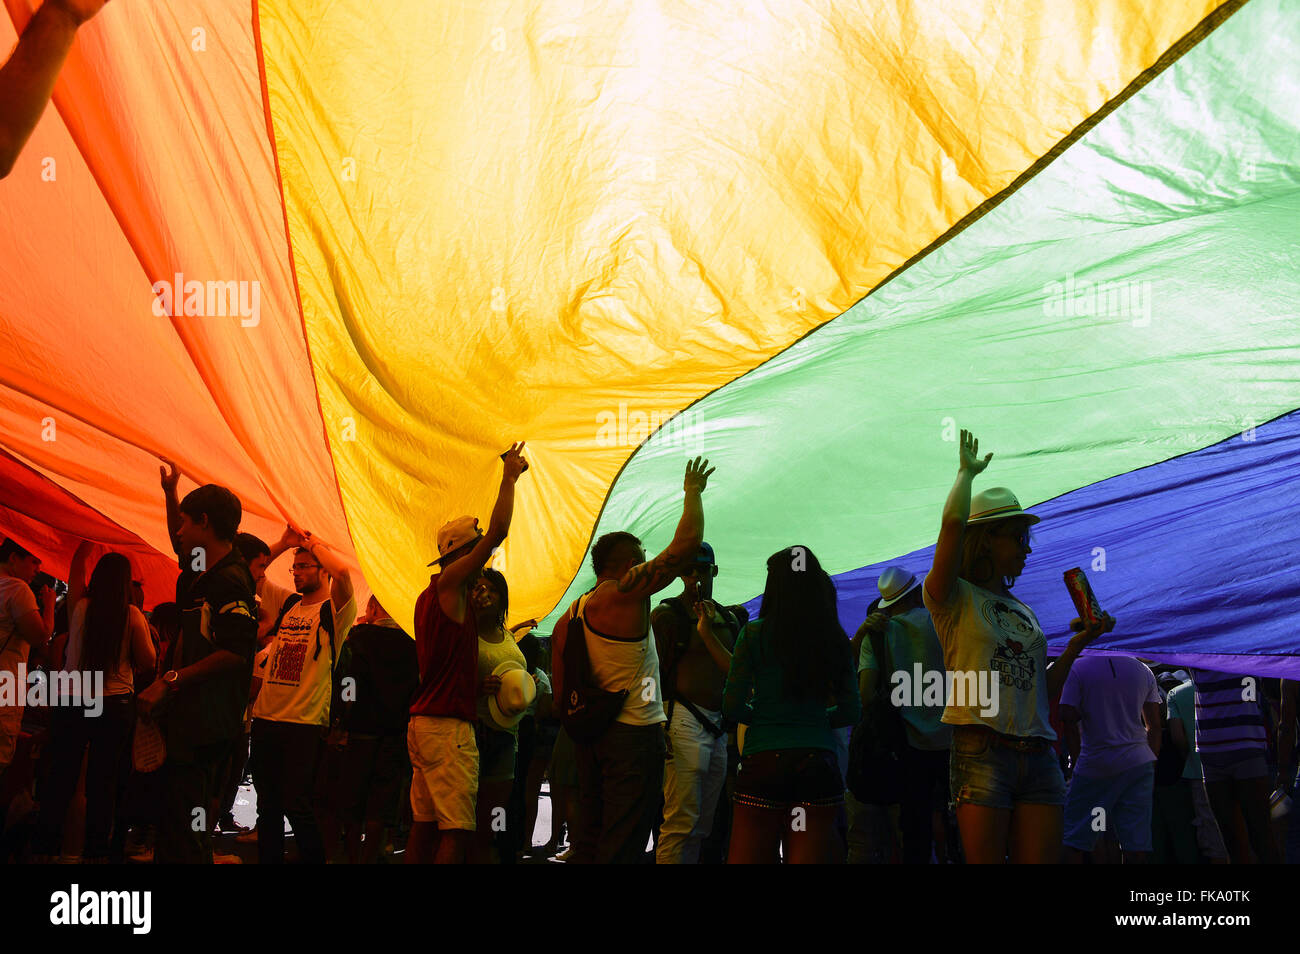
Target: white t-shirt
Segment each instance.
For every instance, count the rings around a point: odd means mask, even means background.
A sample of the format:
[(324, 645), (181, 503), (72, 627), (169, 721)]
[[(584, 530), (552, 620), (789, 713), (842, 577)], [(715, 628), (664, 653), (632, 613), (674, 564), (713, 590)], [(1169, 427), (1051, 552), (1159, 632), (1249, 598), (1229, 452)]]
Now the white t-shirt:
[[(930, 613), (943, 650), (945, 666), (954, 692), (950, 695), (941, 721), (954, 725), (984, 725), (1004, 735), (1057, 739), (1049, 719), (1049, 700), (1046, 680), (1047, 642), (1033, 610), (1013, 597), (1005, 597), (979, 587), (959, 577), (956, 581), (951, 602), (942, 606), (933, 601), (927, 585), (923, 587), (924, 605)], [(993, 700), (993, 705), (981, 705), (981, 698)]]
[[(34, 594), (27, 583), (15, 577), (0, 574), (0, 669), (16, 674), (18, 665), (27, 661), (30, 645), (17, 634), (17, 621), (29, 612), (40, 611)], [(19, 694), (20, 698), (25, 690), (25, 685)]]
[(1060, 703), (1078, 709), (1080, 716), (1081, 750), (1074, 774), (1094, 778), (1111, 777), (1157, 759), (1149, 745), (1141, 711), (1145, 702), (1161, 703), (1156, 677), (1147, 666), (1133, 657), (1086, 655), (1075, 660), (1063, 688)]
[[(134, 672), (132, 663), (134, 634), (137, 628), (148, 632), (148, 621), (140, 610), (134, 605), (128, 605), (128, 618), (125, 632), (122, 637), (116, 668), (111, 672), (105, 672), (103, 688), (104, 696), (129, 694), (134, 690)], [(72, 672), (80, 669), (85, 627), (85, 619), (89, 604), (89, 598), (83, 598), (76, 604), (70, 620), (68, 641), (65, 657), (65, 671)]]
[[(357, 616), (355, 599), (349, 599), (348, 603), (334, 614), (335, 633), (332, 654), (330, 636), (319, 624), (323, 602), (305, 604), (300, 601), (286, 613), (277, 634), (258, 655), (255, 664), (255, 675), (263, 679), (260, 692), (252, 708), (252, 718), (271, 721), (328, 726), (334, 662)], [(269, 582), (264, 582), (259, 593), (272, 621), (278, 616), (284, 603), (292, 593)]]

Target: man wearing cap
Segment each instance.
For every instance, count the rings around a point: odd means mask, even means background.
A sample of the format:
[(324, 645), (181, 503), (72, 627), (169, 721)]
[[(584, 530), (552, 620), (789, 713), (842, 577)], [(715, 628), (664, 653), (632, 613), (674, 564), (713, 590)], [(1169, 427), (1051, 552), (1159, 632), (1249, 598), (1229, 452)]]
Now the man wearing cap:
[(31, 646), (43, 647), (53, 633), (56, 595), (52, 586), (43, 590), (40, 606), (30, 585), (41, 564), (41, 560), (9, 537), (0, 546), (0, 679), (11, 679), (12, 704), (0, 706), (0, 774), (12, 761), (21, 727), (27, 684), (18, 682), (18, 671), (26, 664)]
[(575, 745), (578, 772), (578, 809), (573, 831), (573, 863), (638, 863), (645, 859), (647, 842), (658, 815), (665, 759), (664, 715), (658, 655), (650, 631), (650, 596), (668, 586), (697, 555), (703, 540), (702, 493), (712, 472), (706, 459), (697, 458), (686, 467), (683, 511), (673, 539), (665, 550), (649, 561), (639, 540), (633, 534), (620, 531), (603, 535), (591, 549), (596, 586), (572, 605), (556, 624), (552, 657), (555, 699), (565, 699), (563, 658), (570, 614), (582, 622), (594, 684), (607, 692), (627, 692), (621, 712), (596, 741)]
[(479, 760), (474, 731), (477, 709), (478, 626), (467, 594), (494, 550), (505, 540), (512, 519), (516, 482), (527, 466), (521, 441), (503, 455), (504, 472), (486, 535), (479, 529), (477, 519), (467, 516), (450, 521), (438, 531), (438, 564), (441, 569), (416, 601), (415, 632), (420, 669), (420, 685), (411, 709), (407, 743), (413, 770), (411, 793), (413, 824), (407, 847), (407, 863), (463, 863), (476, 825)]
[(863, 639), (858, 662), (860, 695), (865, 709), (877, 691), (888, 693), (892, 704), (900, 711), (906, 735), (902, 750), (898, 752), (902, 779), (902, 798), (899, 815), (905, 864), (929, 864), (933, 844), (938, 844), (943, 856), (944, 840), (935, 841), (935, 833), (944, 831), (943, 817), (949, 800), (948, 769), (951, 728), (943, 724), (944, 702), (942, 691), (926, 691), (944, 685), (945, 670), (942, 647), (930, 616), (922, 602), (921, 580), (914, 574), (897, 566), (887, 568), (877, 581), (881, 597), (877, 609), (863, 625), (869, 635), (877, 635), (888, 660), (877, 660), (872, 638)]
[(668, 758), (664, 767), (664, 812), (656, 854), (656, 864), (698, 863), (702, 844), (711, 833), (719, 796), (726, 779), (728, 735), (723, 725), (722, 701), (733, 645), (748, 615), (741, 607), (719, 607), (712, 599), (713, 582), (718, 572), (712, 547), (703, 542), (695, 559), (682, 571), (683, 593), (661, 602), (650, 617), (661, 667), (669, 744)]

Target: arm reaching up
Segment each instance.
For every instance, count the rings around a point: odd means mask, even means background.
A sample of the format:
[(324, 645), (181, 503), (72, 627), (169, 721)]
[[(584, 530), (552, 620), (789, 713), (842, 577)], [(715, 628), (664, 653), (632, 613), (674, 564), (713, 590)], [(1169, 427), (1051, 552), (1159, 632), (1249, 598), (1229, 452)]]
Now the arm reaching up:
[(978, 440), (968, 431), (962, 429), (959, 450), (959, 472), (944, 507), (940, 532), (930, 572), (923, 583), (931, 599), (938, 604), (947, 604), (952, 598), (961, 567), (962, 540), (970, 513), (972, 483), (974, 478), (986, 468), (994, 454), (990, 453), (982, 460), (978, 457)]
[(47, 0), (31, 18), (10, 58), (0, 69), (0, 179), (10, 173), (23, 147), (38, 123), (51, 96), (60, 70), (70, 50), (78, 27), (97, 13), (108, 0)]
[(463, 620), (465, 599), (464, 588), (468, 579), (482, 569), (494, 551), (507, 537), (513, 514), (516, 482), (527, 466), (527, 462), (523, 456), (524, 441), (511, 446), (503, 457), (504, 472), (487, 530), (467, 555), (446, 565), (437, 576), (437, 592), (444, 612), (457, 621)]
[(171, 460), (164, 458), (160, 458), (164, 466), (160, 466), (160, 480), (165, 498), (167, 524), (169, 537), (176, 553), (180, 556), (180, 544), (177, 536), (180, 529), (180, 513), (177, 489), (180, 473), (176, 464)]
[(628, 602), (640, 602), (667, 586), (680, 575), (683, 567), (695, 559), (703, 541), (704, 521), (702, 495), (709, 477), (716, 468), (709, 468), (707, 460), (699, 457), (688, 463), (685, 474), (683, 511), (673, 539), (665, 550), (649, 561), (631, 568), (617, 583), (617, 599)]

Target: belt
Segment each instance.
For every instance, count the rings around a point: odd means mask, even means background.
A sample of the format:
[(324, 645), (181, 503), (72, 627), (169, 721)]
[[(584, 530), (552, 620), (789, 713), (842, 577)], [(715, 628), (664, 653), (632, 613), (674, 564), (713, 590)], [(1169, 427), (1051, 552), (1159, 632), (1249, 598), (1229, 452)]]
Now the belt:
[(965, 725), (954, 726), (954, 732), (961, 732), (967, 734), (988, 736), (992, 744), (1018, 752), (1035, 754), (1052, 748), (1053, 743), (1049, 740), (1039, 737), (1024, 737), (1005, 735), (997, 732), (985, 726)]

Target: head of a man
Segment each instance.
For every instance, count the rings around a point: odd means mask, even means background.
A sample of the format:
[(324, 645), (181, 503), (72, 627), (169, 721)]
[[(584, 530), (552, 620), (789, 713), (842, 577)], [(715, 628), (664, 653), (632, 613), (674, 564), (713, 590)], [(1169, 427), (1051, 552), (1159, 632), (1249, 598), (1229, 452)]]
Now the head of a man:
[(682, 570), (681, 577), (685, 586), (685, 595), (693, 600), (712, 599), (713, 582), (719, 572), (712, 547), (707, 543), (703, 543), (694, 560)]
[(242, 508), (238, 497), (228, 489), (214, 484), (206, 484), (190, 492), (179, 504), (180, 524), (176, 537), (183, 557), (189, 558), (198, 550), (210, 550), (222, 545), (233, 546), (242, 516)]
[(250, 533), (242, 532), (236, 535), (235, 546), (247, 564), (254, 581), (255, 585), (260, 585), (265, 578), (267, 569), (271, 561), (270, 549), (266, 543), (258, 537)]
[(30, 584), (38, 571), (41, 564), (41, 560), (12, 539), (7, 537), (0, 544), (0, 570), (9, 575)]
[(316, 593), (322, 586), (327, 578), (327, 574), (319, 562), (308, 549), (301, 547), (295, 549), (291, 569), (295, 590), (305, 597)]
[(604, 535), (598, 539), (592, 549), (592, 566), (598, 580), (619, 579), (635, 566), (646, 562), (646, 555), (643, 546), (637, 537), (629, 532), (615, 531)]

